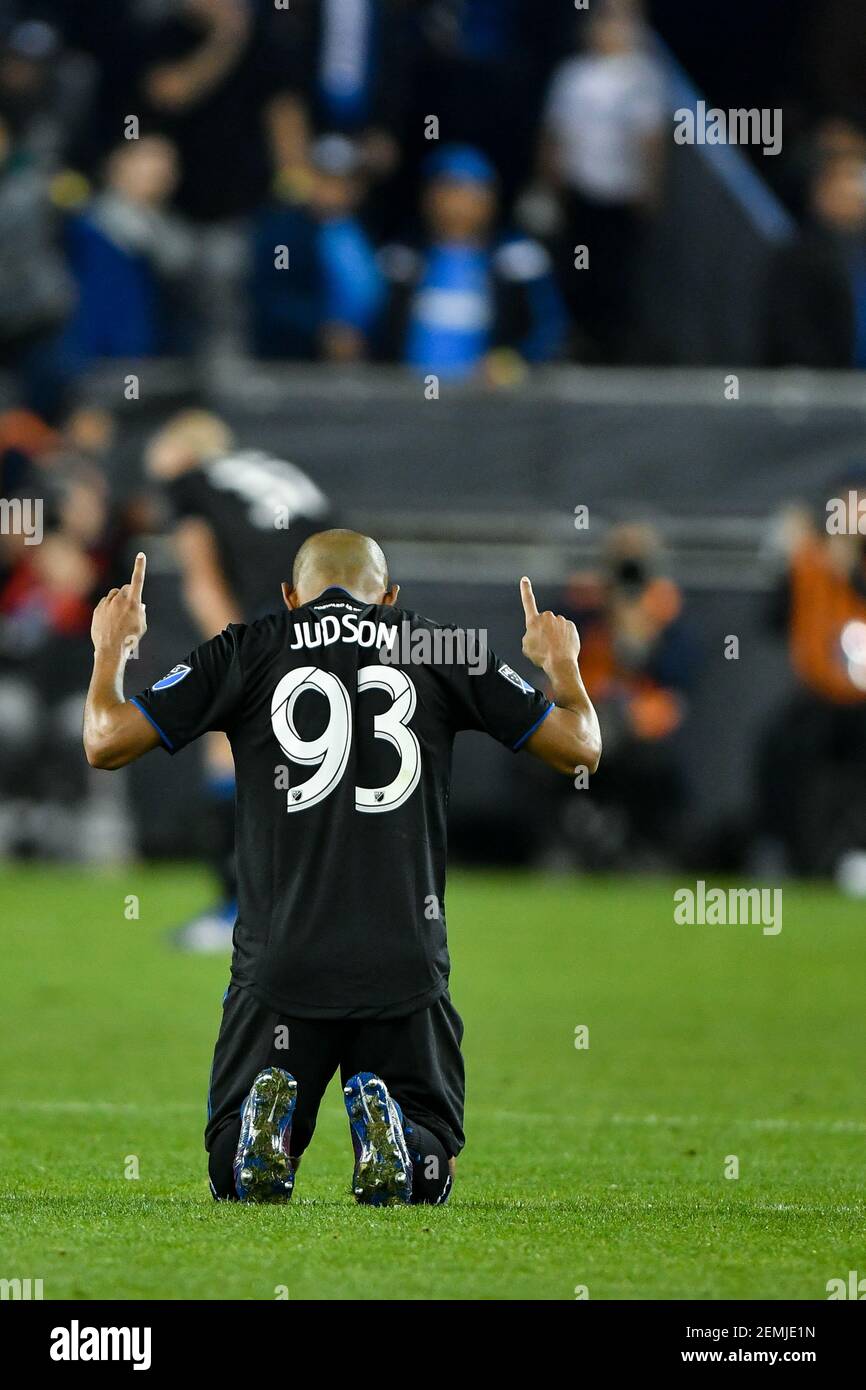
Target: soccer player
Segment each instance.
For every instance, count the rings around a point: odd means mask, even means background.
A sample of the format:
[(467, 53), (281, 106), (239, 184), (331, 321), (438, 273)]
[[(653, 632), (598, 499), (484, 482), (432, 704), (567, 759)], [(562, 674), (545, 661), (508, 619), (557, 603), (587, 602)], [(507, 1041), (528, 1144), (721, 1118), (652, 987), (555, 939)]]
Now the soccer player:
[[(213, 637), (230, 623), (257, 618), (270, 610), (288, 559), (307, 537), (333, 523), (329, 501), (310, 478), (295, 465), (257, 450), (239, 449), (228, 425), (212, 412), (186, 409), (169, 418), (147, 444), (147, 474), (161, 485), (174, 519), (173, 538), (180, 570), (184, 603), (202, 639)], [(235, 782), (231, 750), (224, 734), (209, 735), (205, 745), (205, 840), (208, 858), (222, 891), (219, 903), (198, 914), (173, 933), (178, 948), (203, 954), (227, 951), (231, 946), (236, 913), (235, 825), (234, 820)]]
[(123, 699), (123, 673), (129, 650), (145, 632), (144, 555), (138, 555), (130, 584), (105, 596), (93, 614), (94, 669), (85, 712), (84, 745), (91, 766), (115, 770), (161, 744), (171, 755), (213, 729), (227, 733), (236, 765), (239, 908), (231, 973), (212, 1069), (206, 1136), (212, 1192), (218, 1198), (280, 1202), (290, 1198), (299, 1159), (312, 1137), (320, 1101), (333, 1072), (340, 1070), (355, 1156), (352, 1190), (361, 1203), (442, 1202), (448, 1197), (463, 1136), (462, 1023), (450, 1000), (444, 902), (447, 809), (453, 738), (460, 729), (484, 730), (514, 751), (524, 747), (563, 774), (597, 767), (601, 749), (598, 721), (579, 674), (579, 636), (571, 621), (537, 609), (529, 579), (520, 580), (526, 628), (522, 651), (547, 676), (553, 701), (468, 637), (399, 607), (382, 549), (370, 537), (333, 529), (308, 538), (295, 558), (292, 581), (282, 583), (283, 610), (248, 624), (231, 624), (135, 699)]

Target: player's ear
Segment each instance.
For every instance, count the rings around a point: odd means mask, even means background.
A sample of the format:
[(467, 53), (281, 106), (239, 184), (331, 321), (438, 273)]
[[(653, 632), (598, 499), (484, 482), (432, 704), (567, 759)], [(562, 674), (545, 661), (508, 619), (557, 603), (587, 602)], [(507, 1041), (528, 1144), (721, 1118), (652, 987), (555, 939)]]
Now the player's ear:
[(299, 607), (300, 605), (297, 593), (295, 589), (290, 587), (289, 582), (283, 581), (281, 584), (282, 595), (284, 603), (289, 610), (293, 610)]
[(395, 606), (400, 589), (400, 585), (392, 584), (390, 588), (385, 593), (383, 600), (383, 606)]

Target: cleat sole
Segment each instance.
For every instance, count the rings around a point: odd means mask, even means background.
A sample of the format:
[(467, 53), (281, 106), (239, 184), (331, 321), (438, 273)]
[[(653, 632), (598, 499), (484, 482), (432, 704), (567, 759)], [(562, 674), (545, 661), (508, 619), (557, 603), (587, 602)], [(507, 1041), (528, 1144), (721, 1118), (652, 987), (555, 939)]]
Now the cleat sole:
[(236, 1190), (243, 1201), (254, 1203), (283, 1204), (291, 1199), (294, 1181), (294, 1171), (289, 1157), (282, 1149), (282, 1132), (286, 1128), (285, 1117), (291, 1121), (297, 1094), (297, 1084), (294, 1079), (274, 1068), (260, 1075), (254, 1084), (244, 1128), (246, 1132), (241, 1165), (236, 1171)]
[(374, 1079), (363, 1083), (357, 1091), (351, 1087), (343, 1088), (348, 1100), (347, 1108), (353, 1128), (357, 1125), (364, 1137), (360, 1139), (361, 1149), (356, 1162), (352, 1188), (354, 1196), (363, 1204), (379, 1206), (406, 1205), (411, 1193), (409, 1156), (395, 1132), (382, 1082)]

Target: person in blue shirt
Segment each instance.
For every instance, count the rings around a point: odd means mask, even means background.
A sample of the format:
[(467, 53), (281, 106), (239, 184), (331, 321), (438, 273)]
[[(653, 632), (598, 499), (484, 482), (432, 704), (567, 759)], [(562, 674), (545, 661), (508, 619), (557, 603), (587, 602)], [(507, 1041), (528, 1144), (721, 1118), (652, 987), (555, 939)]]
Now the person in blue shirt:
[(811, 368), (866, 368), (866, 161), (856, 144), (849, 149), (816, 154), (806, 214), (796, 233), (773, 249), (767, 270), (763, 314), (763, 364), (772, 367), (796, 365)]
[(510, 375), (524, 363), (540, 363), (554, 359), (561, 351), (567, 324), (547, 252), (539, 243), (520, 235), (495, 235), (498, 207), (495, 170), (483, 154), (472, 146), (450, 145), (439, 150), (428, 160), (422, 209), (428, 240), (421, 250), (403, 244), (386, 247), (379, 259), (391, 288), (384, 332), (384, 355), (403, 362), (421, 374), (459, 381), (482, 375), (495, 381)]
[(173, 210), (172, 199), (179, 175), (177, 153), (172, 143), (160, 135), (121, 142), (109, 156), (103, 188), (80, 212), (69, 217), (65, 230), (65, 249), (77, 290), (77, 303), (65, 335), (65, 345), (83, 364), (98, 358), (152, 357), (187, 351), (191, 345), (193, 313), (189, 280), (195, 263), (195, 241), (187, 225)]
[[(358, 158), (354, 144), (344, 137), (332, 135), (317, 140), (311, 153), (312, 181), (307, 202), (296, 204), (273, 204), (257, 215), (253, 232), (252, 307), (252, 344), (255, 355), (261, 358), (354, 361), (364, 357), (383, 302), (384, 286), (372, 245), (356, 213), (362, 190), (357, 170)], [(278, 247), (288, 249), (288, 266), (278, 266)]]

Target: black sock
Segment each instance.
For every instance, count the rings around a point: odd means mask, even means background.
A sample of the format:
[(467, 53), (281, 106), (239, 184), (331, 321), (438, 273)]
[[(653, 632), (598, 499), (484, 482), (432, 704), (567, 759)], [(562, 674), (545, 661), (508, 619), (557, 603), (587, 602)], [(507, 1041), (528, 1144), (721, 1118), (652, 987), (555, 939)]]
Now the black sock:
[(444, 1204), (450, 1194), (452, 1180), (449, 1165), (449, 1156), (443, 1144), (432, 1132), (415, 1122), (404, 1118), (404, 1131), (408, 1151), (413, 1164), (413, 1181), (412, 1204)]

